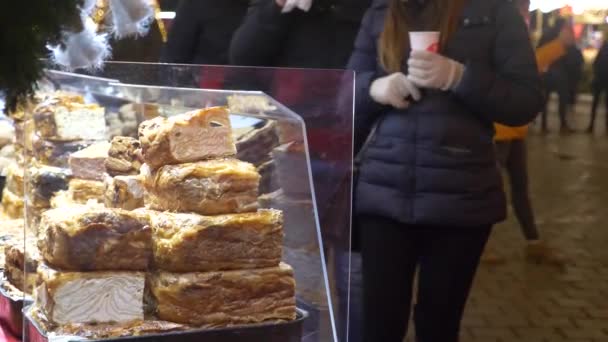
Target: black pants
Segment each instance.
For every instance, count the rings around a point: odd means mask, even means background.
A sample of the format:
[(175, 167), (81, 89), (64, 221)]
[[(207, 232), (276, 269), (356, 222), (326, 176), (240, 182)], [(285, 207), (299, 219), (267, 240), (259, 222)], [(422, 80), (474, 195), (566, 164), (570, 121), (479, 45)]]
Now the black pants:
[(548, 131), (548, 121), (547, 117), (549, 109), (548, 108), (550, 96), (551, 92), (556, 92), (558, 96), (558, 110), (560, 121), (560, 129), (567, 129), (568, 127), (567, 117), (568, 107), (571, 101), (571, 91), (566, 78), (551, 74), (546, 76), (545, 80), (546, 86), (546, 100), (543, 112), (541, 114), (541, 127), (543, 131)]
[[(608, 83), (602, 84), (598, 83), (593, 86), (593, 100), (592, 105), (591, 120), (589, 130), (593, 130), (595, 124), (596, 116), (599, 104), (601, 100), (602, 96), (604, 96), (606, 109), (606, 113), (607, 119), (608, 117)], [(608, 128), (608, 118), (605, 122)]]
[(537, 226), (536, 225), (529, 194), (527, 158), (527, 149), (525, 139), (519, 140), (504, 141), (496, 143), (496, 152), (498, 160), (501, 166), (506, 169), (509, 178), (511, 190), (511, 202), (523, 233), (527, 241), (536, 240), (540, 238)]
[(418, 268), (418, 290), (414, 318), (418, 342), (458, 342), (460, 323), (480, 258), (491, 231), (491, 226), (462, 228), (452, 227), (428, 227), (404, 225), (389, 219), (377, 217), (364, 216), (359, 218), (363, 264), (363, 272), (364, 342), (402, 342), (407, 332), (410, 315), (415, 274)]

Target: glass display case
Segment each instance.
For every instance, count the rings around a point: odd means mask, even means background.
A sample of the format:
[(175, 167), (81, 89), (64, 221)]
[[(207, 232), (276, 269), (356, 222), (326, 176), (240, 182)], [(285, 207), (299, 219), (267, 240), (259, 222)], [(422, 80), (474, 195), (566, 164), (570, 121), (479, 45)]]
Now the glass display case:
[(26, 233), (20, 258), (11, 262), (21, 265), (22, 274), (9, 277), (22, 279), (21, 290), (32, 294), (33, 304), (25, 311), (24, 340), (126, 339), (129, 335), (152, 341), (221, 341), (252, 340), (275, 341), (346, 341), (348, 325), (352, 164), (353, 73), (343, 71), (110, 63), (102, 70), (85, 74), (48, 70), (35, 103), (26, 110), (25, 119), (18, 123), (17, 145), (22, 152), (23, 194)]

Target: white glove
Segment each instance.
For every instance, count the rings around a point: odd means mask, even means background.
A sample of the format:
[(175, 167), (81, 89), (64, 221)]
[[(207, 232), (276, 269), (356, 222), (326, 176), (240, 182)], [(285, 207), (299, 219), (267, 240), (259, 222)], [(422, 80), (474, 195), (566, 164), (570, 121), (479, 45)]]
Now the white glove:
[(420, 100), (421, 96), (420, 92), (414, 84), (402, 73), (398, 72), (387, 76), (376, 79), (371, 85), (370, 90), (370, 96), (378, 103), (392, 106), (399, 109), (406, 109), (409, 105), (408, 97), (412, 97), (416, 101)]
[(426, 51), (417, 51), (412, 51), (408, 63), (409, 71), (408, 79), (414, 83), (417, 87), (424, 88), (439, 89), (446, 91), (454, 88), (459, 84), (462, 79), (465, 69), (464, 65), (451, 59), (435, 53)]
[(284, 4), (283, 6), (282, 13), (286, 13), (290, 12), (294, 9), (297, 8), (305, 12), (309, 11), (312, 5), (312, 0), (283, 0)]

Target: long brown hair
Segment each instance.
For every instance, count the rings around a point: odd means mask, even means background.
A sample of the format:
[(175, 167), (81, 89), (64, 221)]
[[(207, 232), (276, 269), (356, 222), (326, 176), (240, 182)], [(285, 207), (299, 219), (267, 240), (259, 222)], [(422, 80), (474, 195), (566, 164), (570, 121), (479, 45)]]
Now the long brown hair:
[[(409, 32), (408, 17), (405, 5), (403, 0), (389, 0), (390, 2), (384, 25), (384, 28), (378, 43), (378, 57), (381, 64), (387, 72), (396, 72), (401, 71), (403, 60), (405, 56), (405, 52), (409, 46)], [(444, 49), (450, 37), (458, 27), (458, 21), (465, 4), (468, 0), (435, 0), (439, 15), (437, 22), (432, 24), (433, 30), (438, 30), (441, 34), (440, 49)]]

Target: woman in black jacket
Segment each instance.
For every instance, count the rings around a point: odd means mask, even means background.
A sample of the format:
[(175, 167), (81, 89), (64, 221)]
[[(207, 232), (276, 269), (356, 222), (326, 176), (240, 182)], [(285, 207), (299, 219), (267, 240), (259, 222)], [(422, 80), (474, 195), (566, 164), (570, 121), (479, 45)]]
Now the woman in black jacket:
[[(594, 129), (597, 111), (600, 102), (603, 95), (605, 95), (606, 115), (608, 117), (608, 39), (601, 48), (594, 63), (593, 97), (591, 120), (588, 132), (592, 133)], [(606, 126), (608, 131), (608, 120)]]
[[(458, 342), (460, 322), (480, 257), (493, 225), (506, 217), (506, 206), (501, 179), (495, 158), (493, 140), (493, 122), (516, 126), (530, 123), (542, 106), (543, 98), (533, 50), (530, 44), (526, 25), (511, 1), (501, 0), (377, 0), (365, 16), (349, 66), (357, 71), (356, 110), (356, 126), (369, 129), (376, 122), (376, 130), (363, 151), (355, 205), (360, 224), (363, 259), (365, 342), (401, 342), (406, 334), (415, 274), (418, 268), (418, 291), (415, 310), (416, 333), (420, 342)], [(440, 52), (411, 51), (407, 36), (410, 31), (441, 31)]]

